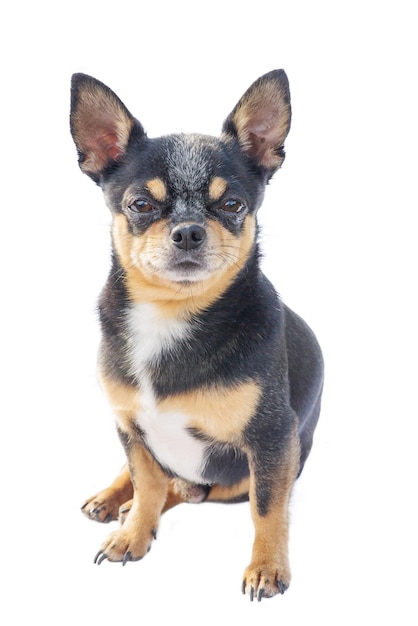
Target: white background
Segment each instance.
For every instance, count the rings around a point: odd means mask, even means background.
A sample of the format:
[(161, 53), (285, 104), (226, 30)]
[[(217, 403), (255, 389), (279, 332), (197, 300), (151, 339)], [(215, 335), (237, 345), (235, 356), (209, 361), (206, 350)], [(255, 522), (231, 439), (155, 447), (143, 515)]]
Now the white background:
[[(286, 625), (417, 624), (417, 556), (416, 469), (417, 305), (416, 211), (417, 207), (417, 25), (413, 0), (345, 2), (181, 2), (101, 1), (45, 2), (11, 2), (1, 10), (1, 346), (2, 372), (0, 569), (3, 581), (0, 619), (5, 625), (38, 624), (233, 624), (274, 623)], [(92, 559), (110, 528), (85, 520), (78, 510), (84, 499), (109, 482), (124, 461), (110, 413), (96, 381), (95, 360), (99, 336), (94, 305), (109, 265), (109, 217), (98, 188), (80, 173), (68, 127), (70, 75), (80, 70), (109, 84), (153, 137), (167, 132), (194, 131), (217, 135), (222, 123), (247, 87), (261, 74), (281, 66), (288, 72), (293, 100), (293, 119), (285, 163), (268, 190), (262, 211), (264, 266), (285, 301), (307, 319), (320, 339), (327, 363), (323, 411), (313, 451), (293, 496), (290, 553), (294, 581), (285, 596), (253, 604), (240, 593), (241, 575), (249, 560), (253, 533), (248, 506), (184, 505), (166, 514), (151, 552), (141, 563), (93, 565)]]

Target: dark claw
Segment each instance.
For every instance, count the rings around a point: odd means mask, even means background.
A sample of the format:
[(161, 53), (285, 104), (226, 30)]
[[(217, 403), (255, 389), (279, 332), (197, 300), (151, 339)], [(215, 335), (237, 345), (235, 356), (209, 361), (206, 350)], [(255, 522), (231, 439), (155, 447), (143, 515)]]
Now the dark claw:
[(254, 596), (254, 590), (253, 586), (251, 586), (250, 591), (250, 601), (253, 602)]
[(99, 550), (94, 559), (94, 563), (98, 565), (100, 565), (108, 556), (107, 554), (102, 552), (102, 550)]
[(108, 555), (105, 553), (104, 552), (97, 562), (97, 565), (99, 565), (105, 560), (108, 558)]
[(241, 590), (243, 595), (245, 595), (246, 591), (246, 582), (244, 579), (242, 582)]
[(104, 523), (108, 523), (112, 521), (112, 515), (113, 514), (109, 513), (104, 520)]
[(80, 510), (84, 510), (85, 506), (86, 507), (88, 503), (88, 501), (87, 501), (82, 505)]
[(131, 560), (132, 555), (131, 552), (127, 551), (123, 556), (122, 565), (125, 566), (127, 562)]
[(262, 599), (264, 594), (264, 588), (260, 588), (258, 592), (257, 598), (259, 603)]
[(287, 585), (282, 582), (284, 581), (278, 580), (277, 583), (279, 590), (281, 595), (283, 595), (285, 591), (286, 591), (288, 587)]
[(152, 528), (151, 532), (154, 540), (158, 539), (157, 538), (157, 530), (154, 528)]

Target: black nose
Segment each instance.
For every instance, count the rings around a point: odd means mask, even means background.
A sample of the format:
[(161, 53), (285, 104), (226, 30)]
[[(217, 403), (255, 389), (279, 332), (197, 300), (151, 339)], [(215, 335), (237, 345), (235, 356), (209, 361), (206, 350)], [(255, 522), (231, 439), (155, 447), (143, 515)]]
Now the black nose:
[(190, 224), (188, 225), (180, 225), (174, 228), (171, 233), (171, 239), (174, 245), (180, 249), (187, 250), (197, 249), (206, 239), (206, 232), (204, 228), (197, 224)]

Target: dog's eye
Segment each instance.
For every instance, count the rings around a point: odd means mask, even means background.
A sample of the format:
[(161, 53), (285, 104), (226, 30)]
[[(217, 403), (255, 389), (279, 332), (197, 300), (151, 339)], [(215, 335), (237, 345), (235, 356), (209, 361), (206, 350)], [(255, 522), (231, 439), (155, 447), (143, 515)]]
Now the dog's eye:
[(234, 213), (238, 213), (242, 211), (244, 207), (244, 205), (238, 201), (233, 199), (226, 201), (221, 207), (222, 210), (226, 212)]
[(153, 211), (154, 207), (149, 203), (145, 200), (141, 200), (139, 199), (134, 202), (127, 207), (133, 212), (138, 213), (149, 213)]

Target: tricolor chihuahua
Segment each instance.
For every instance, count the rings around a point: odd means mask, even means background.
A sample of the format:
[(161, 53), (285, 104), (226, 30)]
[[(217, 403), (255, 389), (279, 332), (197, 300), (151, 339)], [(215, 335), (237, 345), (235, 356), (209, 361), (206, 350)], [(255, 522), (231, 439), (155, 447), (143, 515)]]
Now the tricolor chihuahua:
[(285, 72), (277, 69), (254, 81), (225, 121), (220, 138), (195, 134), (177, 134), (151, 139), (121, 101), (108, 87), (90, 76), (75, 73), (72, 82), (71, 128), (82, 170), (100, 186), (112, 215), (112, 263), (109, 277), (98, 301), (102, 335), (99, 357), (99, 377), (116, 417), (117, 429), (127, 457), (127, 464), (111, 485), (88, 500), (81, 509), (91, 519), (103, 522), (120, 519), (121, 524), (105, 541), (96, 556), (95, 563), (139, 561), (150, 549), (162, 513), (181, 502), (249, 502), (255, 531), (251, 562), (244, 572), (242, 590), (253, 600), (271, 597), (288, 589), (291, 577), (288, 559), (288, 509), (292, 488), (308, 456), (319, 414), (323, 379), (323, 361), (317, 341), (306, 323), (281, 301), (271, 283), (260, 270), (257, 217), (267, 183), (282, 164), (291, 115), (289, 88)]

